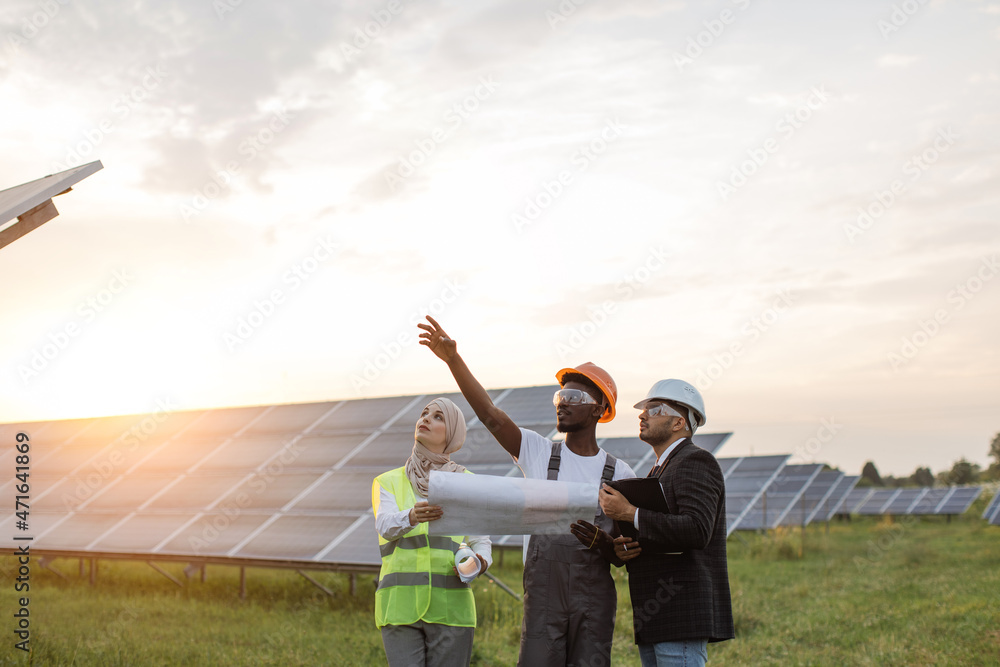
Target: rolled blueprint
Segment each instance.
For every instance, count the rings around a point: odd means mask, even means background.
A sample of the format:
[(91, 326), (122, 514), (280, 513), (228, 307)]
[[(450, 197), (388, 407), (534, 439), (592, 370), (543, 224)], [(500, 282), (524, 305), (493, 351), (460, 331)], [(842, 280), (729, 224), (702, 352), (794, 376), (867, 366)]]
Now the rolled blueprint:
[(593, 522), (598, 512), (598, 485), (437, 471), (430, 471), (428, 502), (442, 507), (442, 518), (428, 523), (429, 533), (436, 535), (509, 535), (568, 534), (572, 523), (579, 519)]

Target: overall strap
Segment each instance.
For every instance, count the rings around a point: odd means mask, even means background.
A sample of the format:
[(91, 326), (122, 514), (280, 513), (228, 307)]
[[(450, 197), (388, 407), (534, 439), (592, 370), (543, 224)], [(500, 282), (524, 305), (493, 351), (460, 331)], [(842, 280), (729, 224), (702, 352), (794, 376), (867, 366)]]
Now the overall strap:
[(555, 481), (557, 478), (561, 460), (561, 443), (552, 441), (551, 454), (548, 466), (547, 480)]
[[(610, 452), (606, 452), (606, 461), (602, 472), (601, 481), (602, 484), (610, 483), (613, 479), (617, 460)], [(599, 525), (599, 521), (604, 514), (599, 506), (596, 516), (595, 514), (595, 525)]]
[(616, 466), (617, 460), (609, 451), (606, 455), (606, 462), (602, 474), (601, 480), (602, 484), (610, 483), (613, 479)]

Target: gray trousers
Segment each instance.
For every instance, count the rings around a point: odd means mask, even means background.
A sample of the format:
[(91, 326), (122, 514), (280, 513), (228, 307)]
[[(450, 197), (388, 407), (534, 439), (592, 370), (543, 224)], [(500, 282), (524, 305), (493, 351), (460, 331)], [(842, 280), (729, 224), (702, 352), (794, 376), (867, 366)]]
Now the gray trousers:
[(524, 611), (518, 666), (523, 667), (605, 667), (609, 666), (617, 604), (617, 594), (607, 561), (596, 552), (588, 550), (573, 535), (541, 536), (531, 536), (524, 571)]
[(383, 643), (389, 667), (467, 667), (470, 665), (475, 627), (456, 627), (440, 624), (418, 621), (411, 625), (386, 625), (381, 630)]

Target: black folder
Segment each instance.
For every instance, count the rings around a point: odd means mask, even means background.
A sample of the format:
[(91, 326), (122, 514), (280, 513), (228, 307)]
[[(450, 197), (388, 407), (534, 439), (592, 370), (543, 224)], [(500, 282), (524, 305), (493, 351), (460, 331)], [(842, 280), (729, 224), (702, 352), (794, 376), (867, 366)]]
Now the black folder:
[[(622, 493), (631, 504), (637, 507), (664, 513), (668, 513), (668, 508), (662, 486), (658, 477), (648, 477), (644, 478), (632, 478), (613, 481), (608, 485)], [(633, 523), (626, 521), (616, 521), (621, 534), (636, 540), (638, 535)]]

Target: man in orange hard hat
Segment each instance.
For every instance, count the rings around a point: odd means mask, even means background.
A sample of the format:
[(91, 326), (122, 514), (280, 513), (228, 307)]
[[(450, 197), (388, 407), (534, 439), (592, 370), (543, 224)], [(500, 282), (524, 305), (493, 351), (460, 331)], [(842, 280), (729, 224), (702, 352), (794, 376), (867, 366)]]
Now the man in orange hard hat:
[[(568, 535), (532, 535), (525, 547), (524, 588), (524, 611), (518, 664), (522, 666), (609, 665), (617, 602), (615, 585), (610, 573), (609, 560), (617, 560), (608, 536), (613, 524), (601, 511), (593, 522), (604, 530), (603, 535), (587, 522), (574, 523)], [(555, 375), (561, 387), (554, 395), (558, 431), (566, 434), (565, 442), (554, 442), (530, 430), (519, 428), (492, 400), (457, 352), (457, 345), (430, 315), (427, 324), (419, 323), (421, 341), (446, 363), (476, 415), (521, 468), (527, 478), (601, 484), (613, 480), (636, 477), (629, 466), (596, 445), (596, 424), (614, 419), (617, 387), (608, 373), (590, 362), (561, 370)]]

